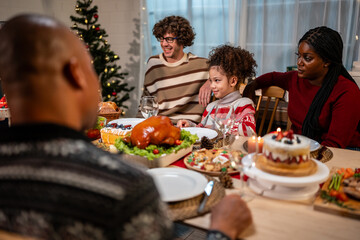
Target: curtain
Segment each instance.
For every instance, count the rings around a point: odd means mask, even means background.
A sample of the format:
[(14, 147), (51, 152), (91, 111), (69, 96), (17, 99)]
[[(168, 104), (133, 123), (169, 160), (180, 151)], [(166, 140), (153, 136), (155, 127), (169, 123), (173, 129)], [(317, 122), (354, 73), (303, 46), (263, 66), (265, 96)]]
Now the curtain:
[(152, 55), (156, 55), (162, 52), (160, 45), (152, 34), (152, 28), (156, 22), (169, 15), (179, 15), (188, 19), (196, 32), (194, 46), (184, 49), (202, 57), (207, 57), (210, 50), (219, 45), (227, 43), (242, 47), (253, 53), (258, 65), (257, 75), (272, 71), (286, 71), (286, 67), (296, 65), (296, 55), (298, 40), (311, 28), (324, 25), (340, 32), (344, 43), (343, 62), (346, 68), (350, 71), (353, 61), (358, 60), (359, 50), (359, 20), (360, 0), (171, 0), (142, 0), (141, 8), (142, 30), (141, 54), (142, 72), (140, 72), (141, 81), (143, 81), (145, 65), (148, 58)]

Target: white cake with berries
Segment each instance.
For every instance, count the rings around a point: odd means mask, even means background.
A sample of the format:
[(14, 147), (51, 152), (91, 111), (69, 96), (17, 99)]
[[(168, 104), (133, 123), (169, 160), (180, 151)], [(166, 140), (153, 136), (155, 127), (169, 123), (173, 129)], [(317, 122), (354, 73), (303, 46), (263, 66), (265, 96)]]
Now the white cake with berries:
[(115, 140), (119, 138), (120, 137), (124, 137), (131, 132), (132, 128), (131, 125), (121, 125), (123, 124), (117, 125), (116, 123), (114, 124), (108, 124), (104, 129), (103, 127), (100, 131), (101, 137), (102, 142), (106, 144), (111, 144), (111, 145), (115, 144)]
[(275, 133), (271, 133), (264, 136), (263, 151), (263, 156), (257, 164), (262, 170), (280, 175), (286, 175), (303, 176), (312, 174), (316, 169), (316, 164), (311, 160), (310, 153), (310, 140), (306, 137), (300, 135), (294, 134), (291, 130), (284, 133), (280, 131)]

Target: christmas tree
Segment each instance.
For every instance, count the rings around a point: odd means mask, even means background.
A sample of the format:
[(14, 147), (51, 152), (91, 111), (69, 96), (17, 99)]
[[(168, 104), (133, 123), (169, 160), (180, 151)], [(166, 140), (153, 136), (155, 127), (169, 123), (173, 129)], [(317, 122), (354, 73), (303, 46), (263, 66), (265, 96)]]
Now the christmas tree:
[(127, 85), (124, 80), (127, 73), (120, 72), (121, 66), (116, 64), (120, 57), (110, 50), (110, 46), (106, 39), (107, 35), (105, 30), (100, 27), (100, 24), (97, 23), (99, 18), (97, 6), (92, 6), (92, 0), (77, 0), (77, 3), (75, 7), (75, 11), (80, 16), (69, 16), (74, 23), (71, 28), (79, 37), (84, 42), (86, 47), (90, 52), (93, 58), (93, 62), (94, 68), (100, 79), (102, 90), (102, 101), (113, 101), (121, 108), (129, 108), (123, 104), (124, 102), (129, 99), (129, 92), (135, 88)]

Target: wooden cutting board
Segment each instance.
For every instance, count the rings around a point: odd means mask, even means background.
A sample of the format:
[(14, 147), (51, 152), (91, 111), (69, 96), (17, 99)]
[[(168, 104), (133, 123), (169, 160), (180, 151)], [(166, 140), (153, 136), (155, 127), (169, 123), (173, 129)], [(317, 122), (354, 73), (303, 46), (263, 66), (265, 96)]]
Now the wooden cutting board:
[[(321, 198), (320, 193), (316, 198), (314, 204), (314, 209), (316, 210), (325, 212), (337, 215), (349, 217), (353, 218), (358, 219), (360, 220), (360, 201), (349, 197), (349, 201), (343, 203), (345, 205), (350, 207), (355, 210), (351, 210), (347, 208), (341, 207), (331, 202), (326, 202)], [(328, 179), (323, 185), (321, 190), (329, 191), (328, 188), (329, 185), (333, 174), (335, 174), (338, 169), (340, 169), (340, 167), (333, 167), (330, 172), (329, 178)]]

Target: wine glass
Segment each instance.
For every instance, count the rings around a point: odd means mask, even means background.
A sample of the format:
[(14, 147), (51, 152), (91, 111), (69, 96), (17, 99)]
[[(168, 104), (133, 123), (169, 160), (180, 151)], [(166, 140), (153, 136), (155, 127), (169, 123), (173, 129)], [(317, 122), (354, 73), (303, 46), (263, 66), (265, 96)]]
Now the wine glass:
[(220, 131), (221, 131), (223, 139), (223, 147), (225, 147), (226, 143), (226, 136), (228, 133), (231, 134), (231, 130), (233, 126), (235, 119), (235, 112), (232, 106), (222, 106), (224, 107), (217, 106), (215, 112), (214, 120), (216, 128)]
[(243, 200), (247, 202), (252, 200), (253, 198), (254, 200), (255, 195), (247, 191), (245, 191), (245, 186), (246, 184), (244, 180), (244, 172), (250, 169), (250, 168), (254, 166), (254, 161), (251, 159), (253, 158), (244, 160), (244, 155), (242, 154), (234, 154), (235, 151), (233, 149), (229, 155), (231, 163), (231, 167), (235, 169), (239, 170), (240, 176), (240, 194)]
[(143, 96), (141, 99), (140, 110), (144, 118), (146, 119), (152, 116), (156, 116), (158, 114), (159, 108), (158, 103), (156, 97), (150, 96)]

